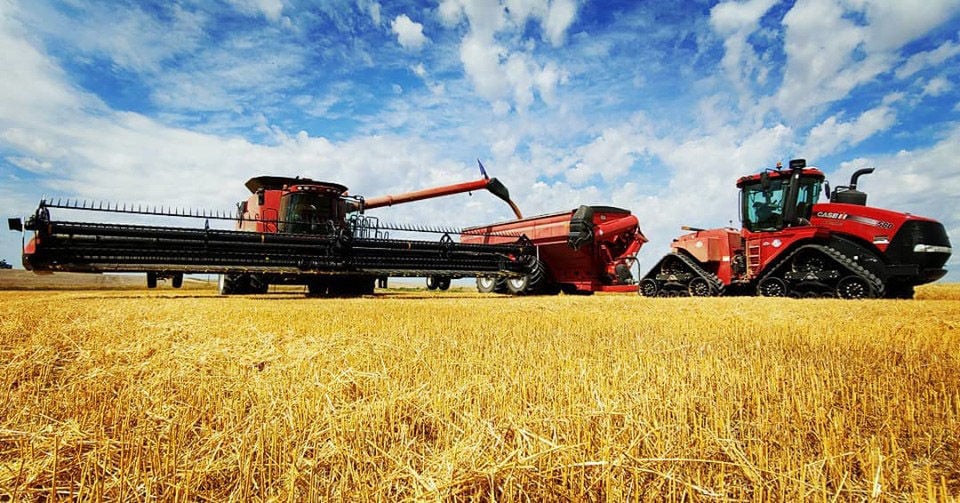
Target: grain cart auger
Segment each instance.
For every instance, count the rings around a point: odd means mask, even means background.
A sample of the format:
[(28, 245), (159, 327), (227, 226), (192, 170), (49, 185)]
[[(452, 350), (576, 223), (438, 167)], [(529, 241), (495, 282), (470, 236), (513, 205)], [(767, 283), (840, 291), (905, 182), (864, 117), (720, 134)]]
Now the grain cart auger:
[[(914, 286), (935, 281), (946, 274), (944, 267), (952, 251), (944, 225), (929, 218), (867, 206), (867, 194), (856, 189), (859, 177), (873, 172), (873, 168), (861, 169), (852, 175), (849, 185), (837, 187), (831, 194), (823, 172), (807, 165), (804, 159), (795, 159), (786, 170), (778, 163), (776, 168), (740, 178), (736, 183), (741, 192), (741, 229), (697, 229), (674, 240), (671, 252), (661, 259), (641, 281), (640, 294), (648, 296), (707, 296), (735, 293), (768, 296), (864, 298), (913, 298)], [(823, 188), (830, 202), (817, 202)]]
[[(514, 277), (530, 273), (534, 249), (523, 235), (501, 244), (462, 244), (451, 239), (460, 229), (412, 225), (390, 226), (364, 214), (365, 209), (484, 189), (511, 204), (508, 191), (499, 181), (484, 174), (479, 180), (404, 194), (368, 199), (348, 195), (346, 186), (303, 178), (264, 176), (252, 178), (246, 184), (252, 195), (240, 204), (236, 215), (70, 201), (43, 200), (34, 214), (24, 225), (12, 218), (10, 227), (34, 232), (23, 250), (24, 268), (40, 273), (59, 271), (84, 272), (146, 272), (148, 287), (155, 287), (159, 278), (171, 278), (173, 286), (181, 286), (184, 274), (220, 274), (220, 294), (264, 293), (270, 284), (305, 284), (312, 295), (343, 296), (373, 293), (375, 281), (390, 276), (432, 276), (456, 277), (475, 276)], [(141, 218), (177, 217), (203, 220), (203, 227), (107, 223), (53, 219), (51, 210), (137, 215)], [(442, 234), (438, 241), (391, 238), (389, 231)], [(234, 230), (211, 229), (210, 221), (234, 221)]]

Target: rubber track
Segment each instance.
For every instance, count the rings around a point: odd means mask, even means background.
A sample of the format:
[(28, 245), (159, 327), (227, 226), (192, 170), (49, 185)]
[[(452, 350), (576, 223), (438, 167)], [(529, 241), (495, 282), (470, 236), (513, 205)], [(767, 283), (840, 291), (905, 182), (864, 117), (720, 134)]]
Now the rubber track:
[[(800, 252), (806, 250), (817, 250), (830, 258), (843, 267), (847, 268), (847, 272), (865, 279), (872, 285), (877, 298), (882, 298), (885, 290), (883, 282), (872, 273), (836, 249), (827, 245), (807, 244), (799, 247), (788, 255), (780, 259), (777, 264), (766, 273), (756, 284), (758, 284), (767, 278), (775, 275), (783, 267), (787, 264)], [(782, 274), (779, 278), (783, 279)]]
[(702, 268), (694, 259), (682, 253), (674, 254), (678, 257), (697, 274), (712, 284), (715, 294), (712, 296), (721, 296), (724, 294), (725, 286), (716, 274), (711, 273)]

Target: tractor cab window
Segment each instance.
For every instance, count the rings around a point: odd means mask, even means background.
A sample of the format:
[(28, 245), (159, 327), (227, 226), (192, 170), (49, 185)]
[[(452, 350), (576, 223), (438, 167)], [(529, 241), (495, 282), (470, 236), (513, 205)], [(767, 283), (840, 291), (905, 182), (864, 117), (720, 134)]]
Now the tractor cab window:
[(797, 198), (797, 217), (803, 219), (808, 220), (811, 218), (813, 205), (818, 201), (820, 193), (822, 181), (820, 179), (812, 177), (802, 177), (800, 180), (800, 185)]
[[(779, 230), (788, 225), (784, 220), (785, 206), (790, 203), (786, 200), (789, 193), (790, 178), (784, 178), (768, 180), (765, 184), (759, 181), (742, 186), (742, 206), (743, 224), (746, 229), (752, 232)], [(813, 206), (819, 198), (822, 180), (818, 177), (806, 176), (800, 178), (796, 201), (791, 204), (796, 204), (796, 214), (797, 222), (802, 222), (810, 219)]]
[(294, 233), (315, 234), (333, 231), (330, 222), (335, 219), (333, 200), (327, 195), (310, 192), (294, 192), (284, 194), (281, 199), (279, 233)]
[(768, 230), (777, 230), (783, 228), (783, 217), (784, 199), (787, 187), (782, 179), (770, 180), (765, 186), (759, 182), (748, 185), (744, 185), (742, 190), (743, 218), (744, 227), (753, 232)]

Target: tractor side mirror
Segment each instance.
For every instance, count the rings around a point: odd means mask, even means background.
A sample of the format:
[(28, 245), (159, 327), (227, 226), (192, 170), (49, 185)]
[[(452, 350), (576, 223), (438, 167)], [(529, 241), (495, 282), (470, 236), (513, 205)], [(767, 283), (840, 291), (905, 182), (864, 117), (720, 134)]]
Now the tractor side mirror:
[(19, 218), (8, 218), (8, 222), (9, 230), (14, 231), (23, 232), (23, 221)]
[(825, 194), (828, 200), (830, 199), (831, 194), (831, 190), (830, 186), (829, 181), (825, 181), (824, 184), (824, 188)]

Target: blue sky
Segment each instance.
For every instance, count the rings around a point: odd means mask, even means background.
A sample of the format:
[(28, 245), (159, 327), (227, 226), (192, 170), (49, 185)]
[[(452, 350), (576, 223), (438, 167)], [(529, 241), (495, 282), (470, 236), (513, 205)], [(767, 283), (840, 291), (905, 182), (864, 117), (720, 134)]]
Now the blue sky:
[[(834, 184), (845, 183), (854, 169), (870, 165), (878, 170), (861, 181), (871, 204), (933, 217), (945, 223), (955, 242), (960, 236), (960, 0), (894, 1), (881, 0), (592, 2), (572, 0), (315, 1), (266, 0), (168, 1), (0, 0), (0, 193), (10, 216), (30, 214), (42, 195), (228, 209), (245, 196), (243, 182), (256, 174), (299, 175), (344, 183), (355, 193), (372, 196), (477, 178), (476, 158), (508, 186), (526, 215), (565, 210), (584, 204), (609, 204), (632, 209), (651, 242), (640, 253), (644, 272), (667, 248), (682, 224), (706, 227), (737, 225), (735, 178), (798, 156), (825, 170)], [(376, 211), (383, 220), (461, 226), (509, 219), (510, 209), (488, 194), (472, 194)], [(19, 235), (0, 234), (0, 257), (18, 263)]]

